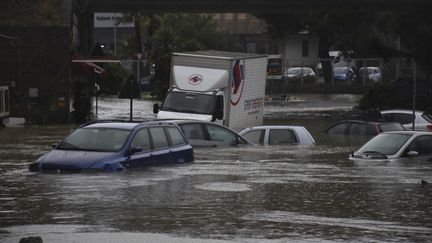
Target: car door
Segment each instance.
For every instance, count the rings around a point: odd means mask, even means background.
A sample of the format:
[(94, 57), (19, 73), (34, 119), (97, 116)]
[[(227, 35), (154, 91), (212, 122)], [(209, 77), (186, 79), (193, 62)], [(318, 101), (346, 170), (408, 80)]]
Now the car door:
[(340, 122), (342, 123), (338, 123), (332, 126), (325, 131), (326, 134), (333, 135), (343, 135), (347, 134), (347, 128), (349, 124), (350, 123), (344, 122)]
[(244, 135), (243, 133), (243, 137), (254, 144), (265, 145), (265, 140), (264, 142), (265, 134), (266, 129), (254, 129), (247, 131)]
[(164, 127), (149, 127), (149, 132), (153, 147), (153, 151), (152, 153), (154, 164), (160, 165), (173, 163), (173, 159), (171, 156), (170, 146), (169, 143)]
[[(128, 168), (133, 168), (152, 165), (155, 164), (149, 133), (147, 128), (143, 128), (136, 132), (136, 133), (132, 140), (128, 153), (129, 158), (123, 165)], [(135, 151), (132, 150), (137, 150)]]
[(204, 126), (208, 135), (209, 141), (211, 147), (216, 147), (233, 146), (241, 144), (247, 144), (239, 135), (224, 127), (211, 124), (205, 124)]
[(298, 144), (299, 140), (297, 135), (294, 130), (290, 129), (269, 129), (268, 136), (268, 145), (287, 145)]
[(405, 155), (406, 153), (414, 151), (418, 153), (418, 156), (427, 156), (432, 155), (432, 135), (421, 135), (423, 136), (419, 136), (412, 141), (405, 152)]
[(207, 140), (205, 135), (203, 126), (199, 123), (185, 123), (183, 124), (179, 124), (179, 125), (183, 132), (183, 133), (191, 146), (196, 147), (209, 147), (210, 145), (208, 140)]
[(169, 138), (170, 144), (170, 153), (171, 162), (174, 163), (181, 163), (192, 162), (193, 160), (193, 153), (192, 148), (188, 145), (187, 144), (183, 136), (178, 128), (173, 126), (174, 127), (166, 127), (165, 130), (167, 133)]

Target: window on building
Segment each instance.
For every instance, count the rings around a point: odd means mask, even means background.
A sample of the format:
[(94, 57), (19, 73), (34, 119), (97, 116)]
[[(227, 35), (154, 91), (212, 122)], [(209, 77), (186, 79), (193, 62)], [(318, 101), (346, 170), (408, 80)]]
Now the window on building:
[(225, 13), (224, 15), (224, 19), (227, 20), (232, 20), (234, 18), (234, 14), (232, 13)]
[(309, 55), (309, 42), (308, 40), (304, 40), (302, 43), (302, 57), (308, 57)]
[(237, 15), (237, 19), (240, 20), (247, 20), (248, 18), (248, 14), (246, 13), (238, 13)]

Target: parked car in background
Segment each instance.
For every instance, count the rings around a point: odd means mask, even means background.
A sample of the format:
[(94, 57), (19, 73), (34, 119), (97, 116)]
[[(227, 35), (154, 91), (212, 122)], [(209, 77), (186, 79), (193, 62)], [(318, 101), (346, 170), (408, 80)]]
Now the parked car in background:
[(397, 131), (393, 132), (387, 132), (379, 134), (364, 145), (357, 151), (350, 156), (350, 160), (384, 160), (415, 157), (428, 156), (428, 159), (432, 154), (432, 133), (420, 131)]
[(296, 81), (298, 82), (302, 80), (303, 80), (303, 83), (316, 83), (316, 77), (315, 72), (311, 69), (313, 68), (305, 67), (292, 67), (294, 68), (289, 68), (284, 72), (283, 77), (284, 80)]
[(415, 121), (415, 130), (426, 131), (432, 131), (432, 115), (423, 111), (415, 111), (414, 115), (412, 110), (400, 109), (394, 109), (392, 110), (384, 110), (380, 112), (382, 117), (385, 121), (394, 122), (398, 122), (402, 124), (407, 130), (412, 130), (414, 119)]
[(359, 73), (360, 79), (362, 79), (371, 80), (376, 82), (381, 80), (382, 78), (382, 73), (379, 67), (363, 67), (359, 69)]
[(315, 140), (306, 128), (301, 126), (283, 126), (279, 125), (277, 126), (257, 126), (243, 129), (239, 134), (245, 137), (249, 141), (258, 145), (277, 145), (300, 144), (305, 144), (309, 145), (311, 144), (315, 144)]
[(355, 78), (356, 77), (354, 72), (352, 68), (348, 67), (334, 67), (333, 70), (333, 77), (335, 82), (338, 82), (351, 83)]
[(373, 122), (357, 120), (344, 120), (335, 123), (330, 126), (325, 130), (325, 134), (332, 135), (358, 136), (375, 136), (381, 132), (392, 131), (401, 131), (405, 130), (401, 124), (397, 122)]
[(234, 146), (253, 145), (240, 135), (234, 131), (227, 127), (217, 124), (210, 122), (194, 120), (171, 120), (171, 122), (179, 125), (185, 136), (193, 147), (225, 147)]
[(144, 123), (130, 122), (98, 121), (82, 125), (60, 143), (53, 146), (53, 150), (41, 157), (34, 163), (28, 167), (32, 171), (78, 172), (89, 170), (103, 171), (110, 172), (121, 171), (125, 169), (148, 166), (170, 164), (182, 164), (194, 161), (193, 151), (178, 126), (172, 123), (164, 122), (142, 122)]

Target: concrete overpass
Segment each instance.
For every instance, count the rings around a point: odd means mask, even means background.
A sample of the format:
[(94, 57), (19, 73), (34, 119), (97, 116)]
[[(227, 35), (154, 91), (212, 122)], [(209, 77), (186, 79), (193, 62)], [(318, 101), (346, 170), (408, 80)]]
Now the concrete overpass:
[(357, 10), (399, 10), (422, 11), (430, 11), (432, 8), (432, 1), (428, 0), (77, 0), (81, 6), (89, 7), (91, 10), (101, 12), (118, 12), (139, 11), (147, 10), (150, 12), (232, 12), (267, 13), (282, 13), (302, 9), (326, 9), (330, 10), (334, 9)]

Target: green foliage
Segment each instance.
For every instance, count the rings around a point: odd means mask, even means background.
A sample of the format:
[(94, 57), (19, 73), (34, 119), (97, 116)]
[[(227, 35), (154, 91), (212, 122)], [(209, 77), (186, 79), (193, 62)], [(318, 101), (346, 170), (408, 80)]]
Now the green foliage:
[(391, 82), (382, 81), (374, 84), (362, 97), (359, 101), (357, 108), (362, 110), (366, 110), (374, 108), (385, 109), (391, 108), (398, 107), (402, 102), (399, 97), (398, 93), (395, 87)]
[(105, 71), (105, 75), (102, 75), (102, 77), (98, 77), (97, 80), (96, 80), (100, 87), (100, 93), (102, 94), (106, 94), (117, 95), (119, 92), (125, 79), (126, 79), (128, 74), (126, 70), (123, 69), (121, 65), (117, 64), (106, 64), (105, 68), (104, 66)]
[[(320, 57), (326, 57), (330, 48), (337, 50), (345, 51), (354, 50), (354, 57), (374, 57), (391, 58), (403, 56), (406, 57), (413, 57), (428, 77), (432, 77), (432, 45), (429, 44), (432, 37), (432, 18), (430, 18), (430, 11), (408, 11), (400, 10), (396, 11), (360, 10), (336, 10), (332, 11), (328, 10), (323, 11), (317, 10), (293, 10), (292, 12), (280, 14), (262, 14), (257, 16), (264, 19), (269, 26), (268, 30), (278, 34), (283, 33), (298, 33), (302, 31), (307, 31), (312, 34), (318, 35), (320, 39)], [(400, 40), (400, 47), (398, 50), (398, 40)]]
[(61, 12), (61, 8), (62, 0), (39, 0), (35, 1), (23, 0), (1, 0), (0, 15), (0, 25), (5, 26), (57, 26), (65, 24), (62, 19)]

